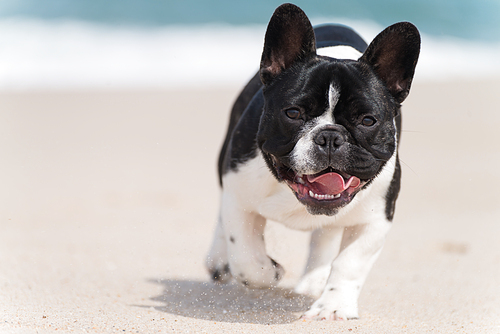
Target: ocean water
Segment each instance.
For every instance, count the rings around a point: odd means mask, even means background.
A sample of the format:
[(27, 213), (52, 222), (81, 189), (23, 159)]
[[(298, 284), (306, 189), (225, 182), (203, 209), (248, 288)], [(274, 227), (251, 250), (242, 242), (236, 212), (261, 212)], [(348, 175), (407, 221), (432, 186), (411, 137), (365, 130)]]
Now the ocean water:
[[(281, 2), (260, 0), (256, 1), (218, 0), (214, 1), (128, 0), (4, 0), (0, 2), (0, 90), (97, 88), (110, 89), (124, 88), (175, 87), (217, 85), (242, 85), (254, 74), (258, 67), (266, 25), (274, 10)], [(366, 0), (332, 1), (305, 0), (295, 2), (307, 13), (313, 24), (332, 22), (351, 26), (368, 42), (388, 25), (400, 21), (412, 21), (422, 33), (422, 50), (414, 81), (500, 78), (500, 0), (388, 0), (372, 1)]]

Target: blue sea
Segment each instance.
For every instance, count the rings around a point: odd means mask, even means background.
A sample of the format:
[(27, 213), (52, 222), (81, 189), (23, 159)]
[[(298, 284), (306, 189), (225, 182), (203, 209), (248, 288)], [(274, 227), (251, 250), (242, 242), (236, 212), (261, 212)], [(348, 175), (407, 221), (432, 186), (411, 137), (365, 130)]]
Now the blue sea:
[[(232, 0), (201, 1), (143, 0), (1, 0), (0, 5), (0, 89), (93, 88), (124, 88), (173, 87), (215, 85), (241, 85), (257, 71), (266, 25), (273, 11), (282, 2), (259, 0), (246, 1)], [(412, 21), (422, 33), (422, 50), (415, 81), (500, 78), (500, 0), (342, 0), (334, 1), (304, 0), (294, 2), (304, 10), (314, 24), (333, 22), (352, 26), (368, 42), (388, 25), (400, 21)]]

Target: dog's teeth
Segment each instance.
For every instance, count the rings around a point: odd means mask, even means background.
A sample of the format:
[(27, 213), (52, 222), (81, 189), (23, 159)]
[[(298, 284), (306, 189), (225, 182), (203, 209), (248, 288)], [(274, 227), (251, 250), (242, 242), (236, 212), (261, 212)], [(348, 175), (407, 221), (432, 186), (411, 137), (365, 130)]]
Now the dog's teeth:
[(304, 184), (304, 182), (301, 176), (298, 176), (297, 179), (298, 183), (303, 184)]
[(316, 199), (320, 200), (324, 200), (324, 199), (328, 200), (337, 199), (341, 197), (341, 194), (331, 195), (328, 194), (324, 195), (316, 194), (311, 191), (313, 190), (309, 190), (309, 196)]

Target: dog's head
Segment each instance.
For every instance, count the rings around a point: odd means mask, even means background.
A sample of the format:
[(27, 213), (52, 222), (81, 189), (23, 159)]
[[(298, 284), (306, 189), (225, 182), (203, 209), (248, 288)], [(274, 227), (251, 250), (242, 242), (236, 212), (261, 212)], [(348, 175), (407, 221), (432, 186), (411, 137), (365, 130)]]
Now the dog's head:
[(352, 200), (356, 193), (375, 179), (387, 161), (396, 154), (398, 132), (396, 120), (400, 110), (400, 103), (408, 96), (420, 48), (420, 38), (417, 28), (408, 22), (393, 24), (377, 36), (358, 60), (342, 60), (317, 55), (313, 28), (304, 12), (294, 5), (286, 4), (277, 8), (270, 21), (266, 33), (260, 71), (265, 102), (257, 137), (259, 146), (270, 169), (278, 180), (286, 182), (301, 202), (306, 205), (310, 213), (332, 215)]

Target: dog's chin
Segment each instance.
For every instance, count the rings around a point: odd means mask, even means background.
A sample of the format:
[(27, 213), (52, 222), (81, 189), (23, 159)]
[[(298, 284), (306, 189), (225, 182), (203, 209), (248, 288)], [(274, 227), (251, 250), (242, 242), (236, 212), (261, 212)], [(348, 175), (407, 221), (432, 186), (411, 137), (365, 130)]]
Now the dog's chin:
[(311, 174), (301, 174), (296, 172), (292, 169), (281, 164), (274, 163), (279, 179), (286, 183), (294, 193), (297, 199), (306, 206), (308, 213), (315, 215), (323, 215), (332, 216), (338, 213), (338, 210), (350, 203), (362, 187), (370, 181), (366, 180), (361, 180), (355, 176), (347, 174), (329, 167), (317, 173)]

